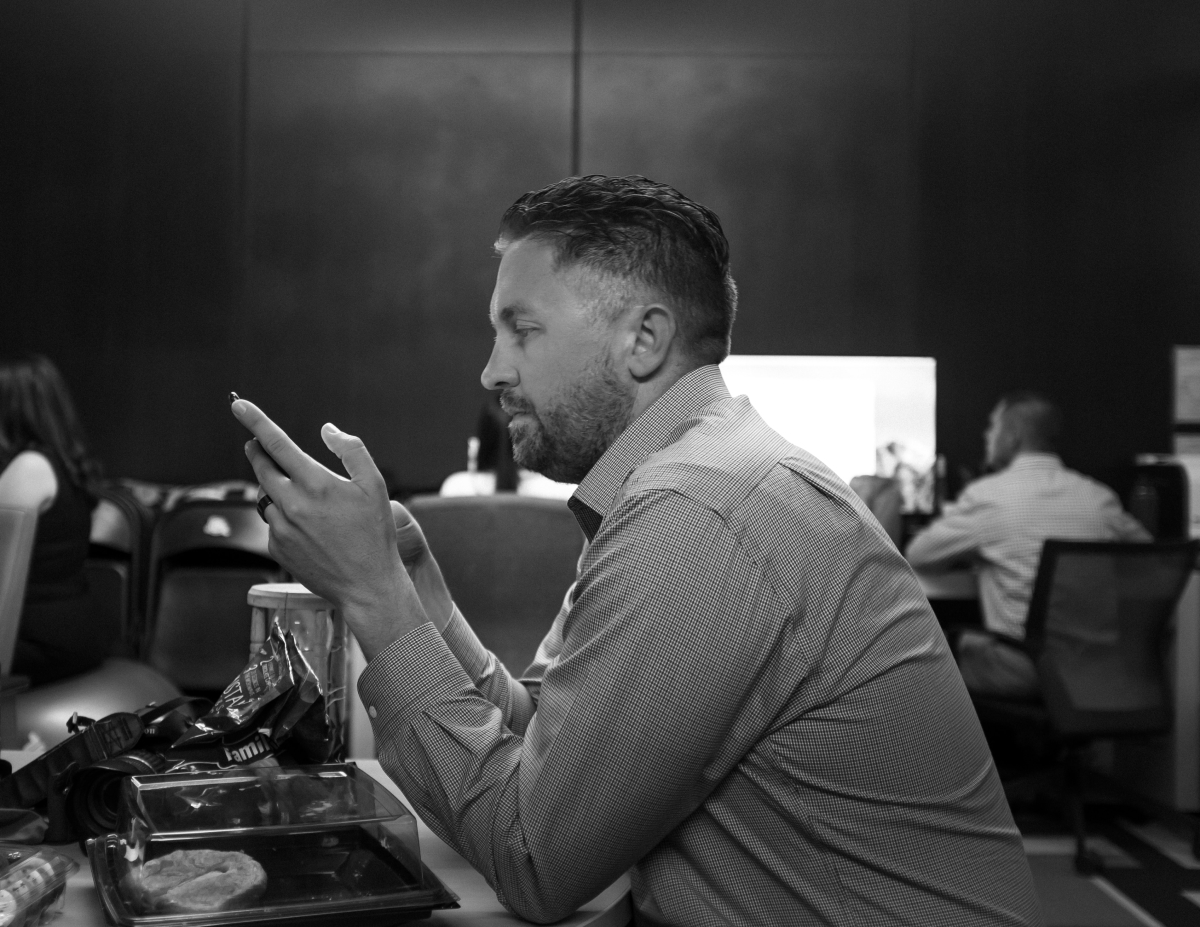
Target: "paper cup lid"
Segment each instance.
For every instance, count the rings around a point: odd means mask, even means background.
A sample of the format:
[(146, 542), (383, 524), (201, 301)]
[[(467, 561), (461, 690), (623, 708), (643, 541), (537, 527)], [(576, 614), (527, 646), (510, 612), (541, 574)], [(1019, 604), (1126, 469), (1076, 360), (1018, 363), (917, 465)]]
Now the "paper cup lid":
[(267, 608), (294, 608), (312, 611), (332, 610), (332, 605), (323, 598), (308, 591), (306, 587), (299, 583), (266, 583), (253, 585), (248, 592), (247, 602), (252, 606)]

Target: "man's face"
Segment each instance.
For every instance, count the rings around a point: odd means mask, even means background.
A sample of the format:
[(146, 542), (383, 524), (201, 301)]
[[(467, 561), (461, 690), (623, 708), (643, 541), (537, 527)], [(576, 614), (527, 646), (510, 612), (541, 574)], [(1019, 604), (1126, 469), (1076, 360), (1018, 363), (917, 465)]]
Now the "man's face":
[(625, 427), (635, 398), (633, 381), (623, 378), (612, 357), (617, 332), (604, 316), (596, 319), (594, 277), (587, 269), (553, 269), (553, 246), (531, 238), (509, 244), (502, 256), (489, 311), (496, 332), (495, 345), (480, 380), (486, 388), (501, 390), (501, 404), (513, 417), (509, 427), (517, 464), (563, 482), (579, 482)]

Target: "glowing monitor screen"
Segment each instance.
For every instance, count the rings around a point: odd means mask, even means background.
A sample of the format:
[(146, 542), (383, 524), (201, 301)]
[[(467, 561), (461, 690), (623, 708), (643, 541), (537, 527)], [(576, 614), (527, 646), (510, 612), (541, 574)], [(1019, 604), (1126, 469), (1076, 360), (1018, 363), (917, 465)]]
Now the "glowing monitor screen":
[(894, 475), (899, 463), (922, 473), (931, 469), (935, 455), (936, 368), (934, 358), (906, 357), (730, 355), (720, 367), (732, 395), (746, 395), (764, 420), (785, 438), (816, 456), (847, 482), (855, 475)]

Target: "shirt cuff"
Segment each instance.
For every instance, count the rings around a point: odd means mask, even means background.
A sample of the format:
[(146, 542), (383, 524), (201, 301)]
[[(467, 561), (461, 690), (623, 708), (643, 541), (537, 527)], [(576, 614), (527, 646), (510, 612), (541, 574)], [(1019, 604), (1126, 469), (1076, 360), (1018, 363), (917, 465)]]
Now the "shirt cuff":
[(403, 708), (428, 700), (434, 693), (472, 688), (474, 684), (432, 623), (428, 622), (407, 633), (378, 654), (368, 664), (360, 676), (357, 688), (369, 716), (373, 722), (382, 714), (391, 714)]

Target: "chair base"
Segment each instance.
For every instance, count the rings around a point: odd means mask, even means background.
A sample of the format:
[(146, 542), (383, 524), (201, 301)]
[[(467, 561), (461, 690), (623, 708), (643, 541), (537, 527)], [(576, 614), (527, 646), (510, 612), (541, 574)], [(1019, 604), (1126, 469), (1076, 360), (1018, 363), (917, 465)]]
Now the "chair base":
[(16, 724), (18, 737), (23, 743), (33, 733), (49, 748), (70, 736), (66, 724), (74, 712), (95, 719), (120, 711), (135, 711), (152, 702), (162, 703), (180, 695), (179, 689), (157, 671), (143, 663), (123, 658), (110, 658), (97, 668), (73, 677), (22, 692), (16, 697)]

